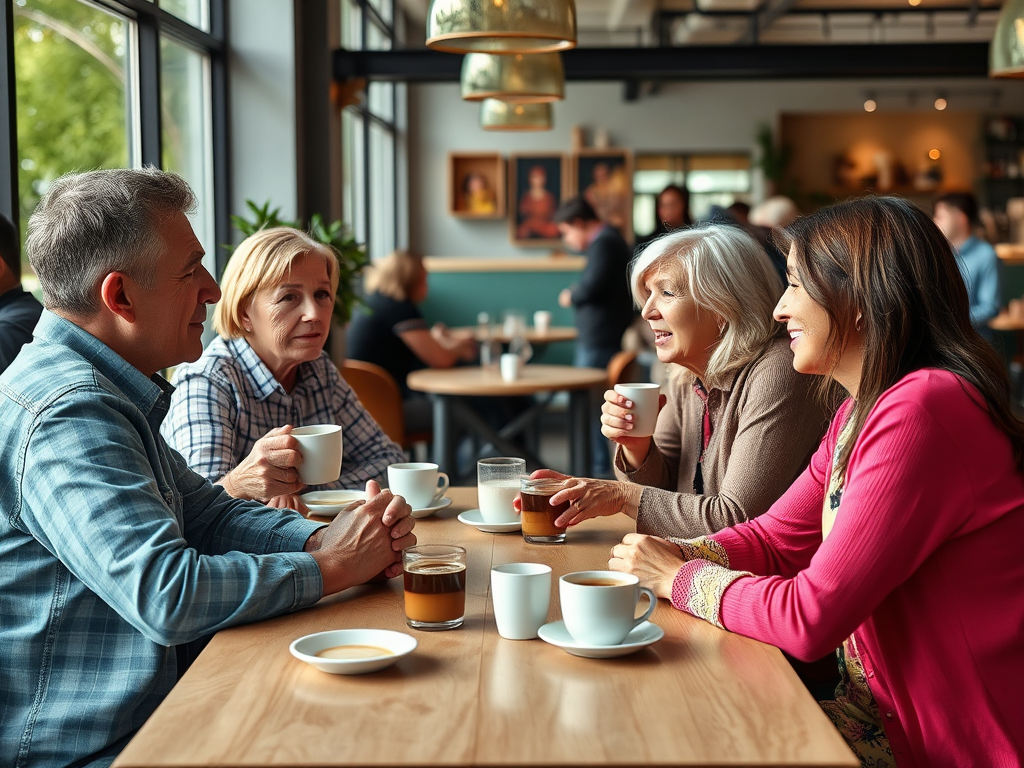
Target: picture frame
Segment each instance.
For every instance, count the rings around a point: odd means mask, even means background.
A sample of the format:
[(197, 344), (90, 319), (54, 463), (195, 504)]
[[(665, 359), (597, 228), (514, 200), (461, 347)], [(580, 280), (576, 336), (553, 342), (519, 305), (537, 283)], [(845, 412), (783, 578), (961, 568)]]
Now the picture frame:
[(559, 153), (511, 154), (509, 161), (509, 209), (510, 241), (515, 245), (523, 247), (556, 247), (561, 245), (561, 238), (553, 217), (559, 206), (567, 198), (567, 161), (565, 156)]
[(572, 194), (583, 196), (594, 208), (599, 217), (608, 224), (615, 227), (629, 240), (632, 234), (633, 194), (633, 152), (623, 148), (603, 148), (599, 149), (582, 149), (572, 154), (570, 165), (572, 184)]
[(493, 152), (449, 153), (449, 213), (457, 218), (478, 219), (503, 219), (506, 215), (506, 163), (501, 154)]

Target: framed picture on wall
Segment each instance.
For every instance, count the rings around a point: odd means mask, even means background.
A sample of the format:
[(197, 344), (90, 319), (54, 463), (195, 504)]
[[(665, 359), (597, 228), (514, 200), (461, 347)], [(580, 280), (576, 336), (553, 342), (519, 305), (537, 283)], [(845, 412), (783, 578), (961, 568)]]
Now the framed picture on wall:
[(449, 211), (453, 216), (465, 218), (500, 219), (506, 216), (506, 169), (504, 157), (497, 153), (449, 153)]
[(510, 239), (513, 244), (523, 246), (551, 247), (561, 244), (560, 234), (553, 218), (556, 211), (565, 196), (566, 161), (563, 155), (554, 153), (546, 154), (536, 153), (528, 155), (511, 155), (510, 160), (510, 217)]
[(631, 150), (606, 148), (581, 150), (571, 156), (571, 172), (573, 183), (573, 193), (583, 196), (593, 207), (600, 218), (618, 229), (628, 241), (632, 238), (633, 176), (633, 159)]

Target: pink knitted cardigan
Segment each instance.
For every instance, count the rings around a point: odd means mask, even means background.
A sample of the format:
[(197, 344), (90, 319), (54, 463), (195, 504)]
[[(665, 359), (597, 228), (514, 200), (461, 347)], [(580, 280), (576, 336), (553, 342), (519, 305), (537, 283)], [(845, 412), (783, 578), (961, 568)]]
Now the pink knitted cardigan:
[(673, 605), (730, 630), (775, 645), (801, 659), (821, 658), (853, 633), (897, 763), (902, 768), (937, 766), (1020, 766), (1024, 746), (1024, 477), (1017, 471), (1008, 439), (990, 420), (984, 401), (973, 387), (947, 371), (924, 369), (907, 375), (879, 398), (854, 446), (835, 526), (822, 543), (822, 506), (836, 440), (853, 403), (842, 406), (806, 471), (764, 516), (681, 546), (690, 560), (678, 572), (673, 587)]

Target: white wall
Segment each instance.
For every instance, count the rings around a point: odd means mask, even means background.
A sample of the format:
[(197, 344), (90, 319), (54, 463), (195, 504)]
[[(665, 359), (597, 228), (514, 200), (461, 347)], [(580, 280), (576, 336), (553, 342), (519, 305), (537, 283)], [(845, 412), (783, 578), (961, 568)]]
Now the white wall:
[[(567, 83), (565, 101), (555, 104), (553, 131), (538, 133), (491, 133), (478, 128), (478, 104), (461, 101), (458, 84), (417, 85), (409, 87), (409, 178), (410, 246), (428, 255), (455, 256), (520, 255), (545, 252), (510, 245), (507, 222), (457, 219), (447, 213), (447, 156), (449, 151), (498, 151), (504, 154), (533, 151), (569, 152), (572, 125), (607, 129), (613, 144), (639, 151), (746, 151), (756, 158), (754, 135), (758, 125), (767, 121), (775, 128), (780, 112), (848, 112), (862, 107), (866, 90), (918, 89), (922, 94), (921, 105), (940, 88), (958, 92), (976, 88), (981, 95), (964, 98), (962, 109), (997, 113), (1020, 112), (1024, 106), (1024, 83), (963, 79), (955, 81), (841, 81), (705, 82), (664, 84), (658, 94), (632, 102), (623, 101), (623, 86), (618, 83)], [(995, 88), (1004, 91), (997, 105), (993, 106), (990, 94)], [(754, 199), (761, 195), (761, 180), (755, 177)], [(950, 96), (950, 109), (957, 109), (957, 98)]]
[(231, 214), (246, 214), (245, 199), (251, 199), (260, 204), (268, 200), (280, 207), (283, 217), (292, 218), (297, 214), (297, 170), (294, 13), (292, 0), (246, 0), (234, 5), (229, 17), (229, 38), (231, 45), (229, 65), (231, 177)]

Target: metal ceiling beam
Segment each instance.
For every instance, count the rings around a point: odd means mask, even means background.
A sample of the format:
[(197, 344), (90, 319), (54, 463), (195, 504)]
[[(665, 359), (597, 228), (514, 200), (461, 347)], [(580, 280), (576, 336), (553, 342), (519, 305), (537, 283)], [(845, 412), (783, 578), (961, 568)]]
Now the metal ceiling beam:
[[(577, 48), (563, 53), (566, 79), (576, 81), (762, 80), (775, 79), (965, 77), (986, 77), (988, 72), (988, 43), (962, 43), (811, 45), (703, 46), (644, 48)], [(462, 56), (425, 49), (385, 51), (351, 51), (341, 49), (333, 51), (333, 74), (335, 79), (365, 78), (370, 81), (431, 82), (457, 82), (460, 76)]]

